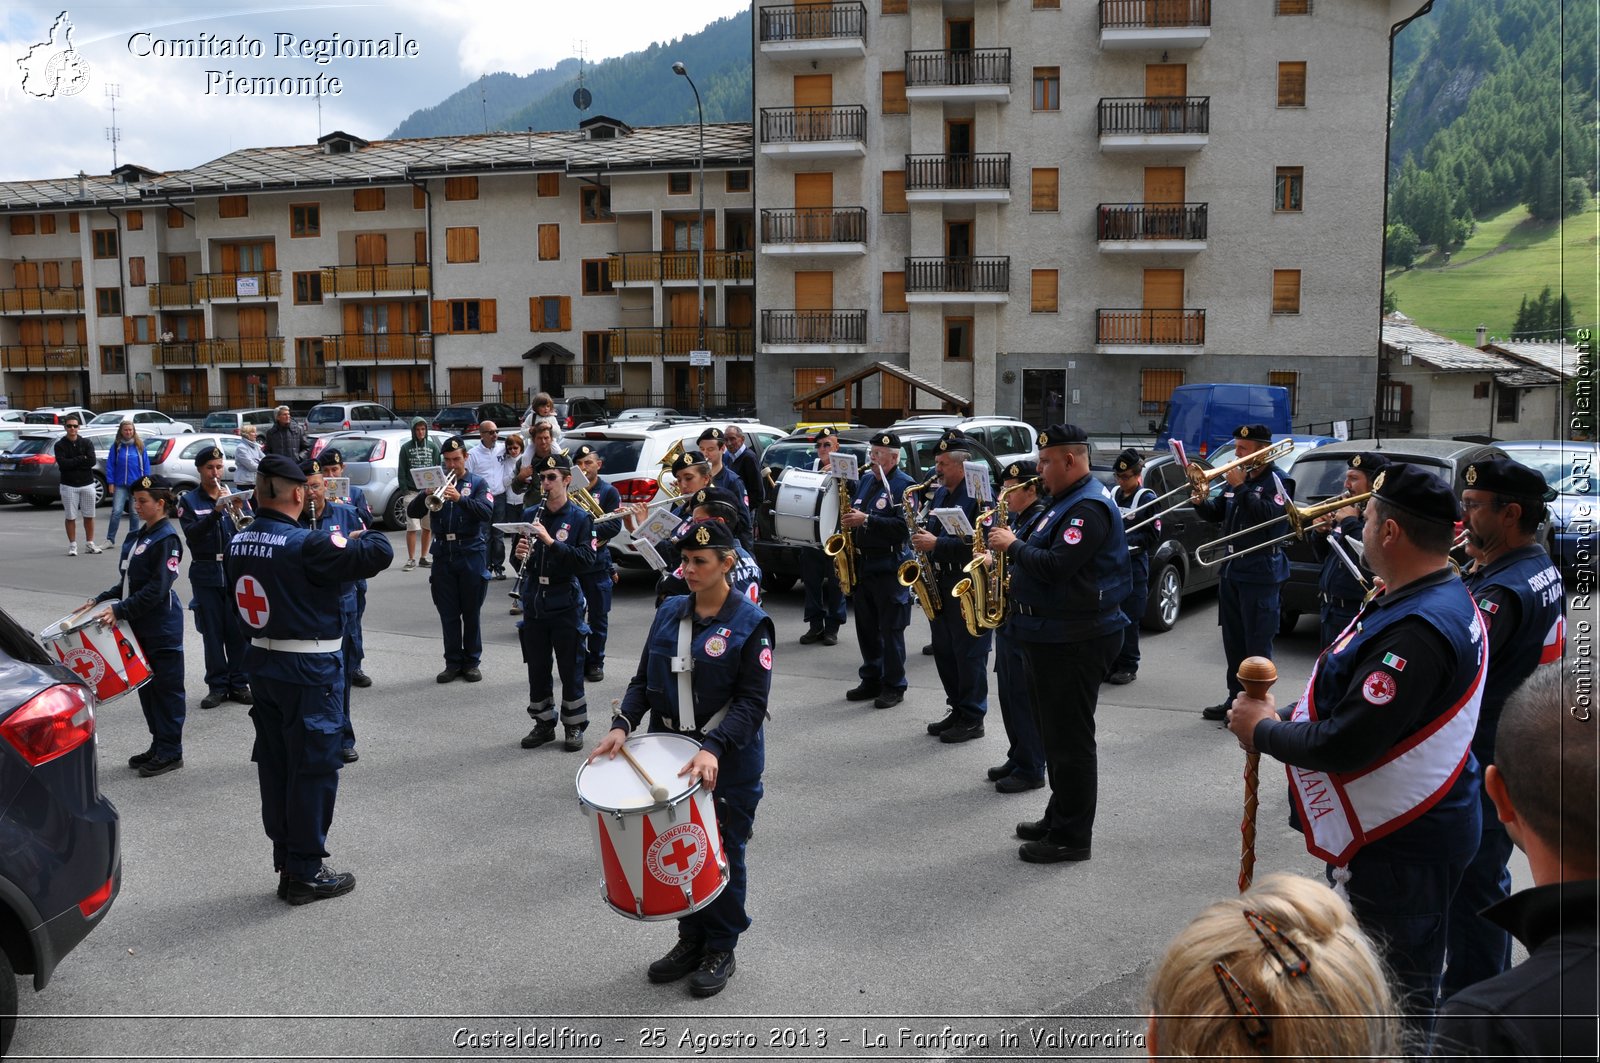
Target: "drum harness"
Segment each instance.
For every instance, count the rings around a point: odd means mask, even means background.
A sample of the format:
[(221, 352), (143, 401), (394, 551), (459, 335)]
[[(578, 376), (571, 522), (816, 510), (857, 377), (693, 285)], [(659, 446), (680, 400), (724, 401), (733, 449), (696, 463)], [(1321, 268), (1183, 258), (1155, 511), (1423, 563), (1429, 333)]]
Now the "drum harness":
[(720, 708), (702, 728), (694, 725), (695, 707), (692, 686), (693, 660), (692, 655), (694, 611), (692, 601), (686, 609), (679, 626), (678, 652), (671, 662), (671, 670), (678, 675), (678, 716), (677, 729), (681, 732), (688, 733), (697, 731), (703, 735), (707, 734), (723, 721), (731, 708), (731, 699)]

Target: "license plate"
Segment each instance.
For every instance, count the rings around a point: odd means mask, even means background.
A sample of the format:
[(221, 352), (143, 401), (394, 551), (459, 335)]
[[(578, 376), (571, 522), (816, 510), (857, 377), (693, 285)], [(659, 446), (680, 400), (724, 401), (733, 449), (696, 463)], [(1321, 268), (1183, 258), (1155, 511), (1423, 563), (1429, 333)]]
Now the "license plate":
[(13, 471), (18, 467), (18, 463), (14, 461), (0, 461), (0, 471)]

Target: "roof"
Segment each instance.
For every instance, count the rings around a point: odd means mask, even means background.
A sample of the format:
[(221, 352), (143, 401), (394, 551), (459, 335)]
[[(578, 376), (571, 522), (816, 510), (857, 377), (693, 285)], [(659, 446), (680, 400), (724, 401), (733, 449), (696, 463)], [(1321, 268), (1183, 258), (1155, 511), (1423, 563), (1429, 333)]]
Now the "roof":
[(847, 415), (851, 408), (849, 387), (873, 375), (884, 374), (897, 378), (937, 398), (942, 402), (956, 406), (970, 416), (972, 404), (969, 400), (905, 369), (887, 361), (878, 361), (847, 376), (840, 378), (795, 398), (792, 404), (797, 409), (803, 409), (816, 403), (824, 396), (837, 391), (844, 391)]
[(61, 178), (7, 182), (0, 182), (0, 211), (55, 209), (112, 204), (138, 204), (141, 199), (142, 184), (121, 182), (111, 175), (81, 175)]
[(1566, 378), (1574, 376), (1577, 371), (1579, 356), (1577, 349), (1564, 341), (1548, 342), (1509, 340), (1497, 340), (1487, 345), (1486, 349)]
[(1451, 372), (1484, 372), (1493, 373), (1506, 370), (1510, 364), (1503, 356), (1478, 350), (1422, 328), (1399, 312), (1384, 316), (1382, 323), (1382, 344), (1395, 351), (1407, 354), (1436, 371)]

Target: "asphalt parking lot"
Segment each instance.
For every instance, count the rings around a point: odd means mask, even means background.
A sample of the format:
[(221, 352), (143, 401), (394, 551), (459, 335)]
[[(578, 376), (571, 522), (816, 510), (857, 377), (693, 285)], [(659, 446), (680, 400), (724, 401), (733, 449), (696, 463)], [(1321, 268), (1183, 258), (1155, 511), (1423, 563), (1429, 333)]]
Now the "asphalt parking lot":
[[(1143, 983), (1166, 940), (1207, 902), (1237, 889), (1242, 755), (1229, 735), (1197, 714), (1224, 690), (1214, 598), (1191, 599), (1173, 632), (1146, 638), (1138, 682), (1101, 690), (1100, 806), (1092, 861), (1043, 867), (1018, 861), (1012, 825), (1042, 813), (1045, 791), (1000, 796), (983, 776), (1006, 752), (994, 694), (986, 738), (945, 746), (923, 732), (944, 710), (932, 659), (915, 654), (927, 632), (919, 612), (909, 632), (911, 693), (900, 707), (883, 711), (844, 701), (858, 662), (852, 640), (802, 648), (799, 589), (768, 600), (778, 633), (764, 797), (749, 852), (752, 917), (729, 989), (709, 1002), (645, 981), (644, 967), (673, 943), (673, 926), (630, 922), (601, 904), (598, 861), (573, 788), (581, 757), (552, 746), (525, 752), (527, 684), (505, 595), (511, 583), (490, 584), (482, 684), (435, 685), (442, 647), (424, 570), (403, 574), (398, 566), (372, 581), (365, 627), (371, 689), (355, 691), (360, 761), (343, 770), (329, 863), (357, 874), (353, 895), (296, 909), (276, 900), (269, 845), (262, 831), (246, 710), (232, 703), (204, 712), (200, 641), (191, 624), (186, 647), (189, 703), (184, 770), (142, 780), (124, 764), (148, 739), (133, 695), (99, 711), (100, 782), (122, 815), (125, 882), (105, 922), (63, 963), (42, 995), (24, 979), (14, 1054), (54, 1058), (446, 1058), (487, 1054), (527, 1058), (658, 1058), (700, 1056), (911, 1058), (990, 1054), (1050, 1056), (1141, 1055)], [(37, 631), (115, 581), (114, 555), (66, 557), (60, 509), (0, 508), (0, 595), (11, 614)], [(652, 610), (649, 580), (628, 575), (617, 593), (605, 682), (591, 685), (592, 745), (633, 670)], [(1282, 772), (1264, 765), (1257, 870), (1320, 871), (1287, 823)], [(1298, 695), (1314, 656), (1311, 618), (1279, 645), (1280, 697)]]

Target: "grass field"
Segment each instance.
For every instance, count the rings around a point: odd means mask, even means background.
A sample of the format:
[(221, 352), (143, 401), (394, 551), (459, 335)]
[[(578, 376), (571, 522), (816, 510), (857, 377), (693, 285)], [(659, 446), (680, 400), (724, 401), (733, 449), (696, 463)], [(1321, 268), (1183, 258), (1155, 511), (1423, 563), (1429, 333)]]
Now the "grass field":
[(1596, 323), (1600, 216), (1592, 202), (1588, 211), (1557, 222), (1535, 222), (1521, 205), (1481, 221), (1463, 247), (1446, 260), (1432, 254), (1407, 271), (1391, 270), (1388, 274), (1388, 288), (1397, 295), (1399, 309), (1423, 327), (1473, 346), (1477, 325), (1487, 325), (1490, 336), (1507, 337), (1524, 294), (1532, 301), (1546, 285), (1558, 296), (1564, 285), (1578, 325)]

